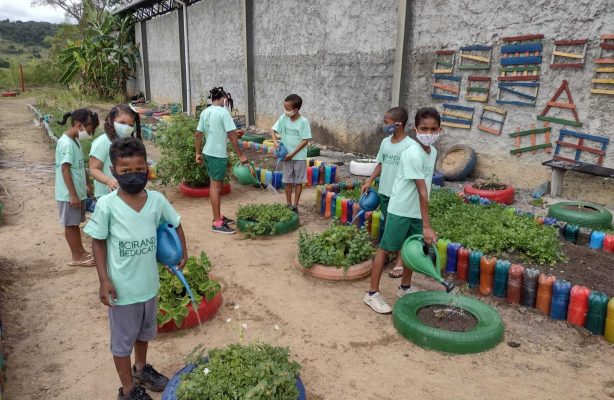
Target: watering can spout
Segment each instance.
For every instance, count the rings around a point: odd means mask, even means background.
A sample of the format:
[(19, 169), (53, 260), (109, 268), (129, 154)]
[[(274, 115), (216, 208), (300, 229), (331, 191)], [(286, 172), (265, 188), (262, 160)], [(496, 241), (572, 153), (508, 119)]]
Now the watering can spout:
[(455, 283), (450, 281), (443, 280), (440, 282), (445, 288), (447, 293), (450, 293), (455, 287)]

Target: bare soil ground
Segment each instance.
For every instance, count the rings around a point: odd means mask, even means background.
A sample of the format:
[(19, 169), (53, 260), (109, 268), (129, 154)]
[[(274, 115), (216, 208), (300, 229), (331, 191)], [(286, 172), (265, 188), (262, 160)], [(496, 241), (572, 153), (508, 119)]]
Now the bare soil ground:
[[(531, 310), (507, 305), (492, 298), (483, 299), (499, 311), (506, 326), (505, 341), (496, 348), (483, 354), (455, 356), (424, 350), (403, 339), (393, 328), (390, 316), (377, 315), (362, 303), (367, 281), (347, 283), (324, 282), (307, 277), (291, 266), (296, 253), (296, 233), (268, 239), (245, 240), (240, 236), (215, 235), (208, 230), (211, 218), (208, 200), (181, 198), (173, 187), (165, 193), (182, 216), (191, 255), (205, 249), (214, 266), (213, 273), (223, 282), (225, 303), (217, 316), (206, 324), (204, 337), (198, 329), (161, 335), (150, 346), (150, 361), (162, 372), (171, 375), (182, 366), (184, 357), (200, 342), (211, 348), (239, 341), (239, 324), (247, 324), (246, 340), (259, 340), (290, 347), (292, 354), (302, 365), (301, 375), (308, 389), (308, 399), (405, 399), (409, 398), (464, 399), (490, 398), (509, 399), (614, 398), (614, 346), (560, 322), (555, 322)], [(26, 171), (1, 169), (0, 179), (16, 198), (32, 197), (21, 214), (7, 217), (0, 229), (0, 296), (5, 350), (7, 354), (7, 394), (10, 399), (114, 399), (119, 384), (108, 348), (108, 323), (105, 307), (97, 300), (98, 281), (94, 270), (67, 267), (68, 249), (57, 221), (52, 174), (45, 179), (35, 179)], [(0, 157), (48, 164), (53, 162), (53, 150), (25, 107), (26, 99), (0, 100)], [(283, 201), (282, 195), (233, 185), (233, 192), (223, 199), (223, 210), (232, 217), (238, 206), (246, 203)], [(301, 223), (307, 230), (322, 230), (327, 223), (309, 210), (314, 192), (306, 189), (302, 202)], [(397, 282), (383, 276), (382, 292), (384, 297), (393, 303)], [(415, 277), (417, 289), (439, 289), (438, 285), (422, 277)], [(520, 346), (512, 349), (506, 342), (518, 342)]]

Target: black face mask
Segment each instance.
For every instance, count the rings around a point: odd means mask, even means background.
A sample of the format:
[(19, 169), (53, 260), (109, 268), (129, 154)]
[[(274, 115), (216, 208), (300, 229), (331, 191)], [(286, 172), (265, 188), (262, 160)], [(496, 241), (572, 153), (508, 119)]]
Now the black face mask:
[(148, 172), (137, 172), (135, 173), (128, 173), (119, 175), (114, 172), (114, 176), (117, 180), (121, 189), (125, 191), (130, 194), (136, 194), (142, 191), (145, 187), (147, 183), (148, 179)]

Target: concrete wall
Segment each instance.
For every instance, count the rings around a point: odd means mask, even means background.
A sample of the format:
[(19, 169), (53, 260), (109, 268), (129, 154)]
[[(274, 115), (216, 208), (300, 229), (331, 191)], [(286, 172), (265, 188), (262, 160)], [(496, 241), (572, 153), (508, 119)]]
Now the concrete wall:
[(143, 53), (142, 42), (141, 27), (141, 23), (134, 24), (135, 43), (139, 49), (141, 57), (138, 58), (137, 64), (136, 71), (134, 71), (134, 79), (129, 79), (128, 90), (129, 95), (134, 95), (137, 90), (145, 94), (145, 85), (143, 63), (142, 57)]
[(199, 103), (201, 94), (206, 98), (211, 88), (221, 86), (233, 96), (235, 108), (242, 112), (246, 112), (246, 101), (243, 68), (243, 51), (241, 6), (239, 0), (208, 0), (200, 2), (188, 7), (188, 27), (190, 66), (190, 74), (193, 106)]
[[(474, 147), (479, 155), (479, 169), (485, 176), (495, 173), (501, 178), (510, 178), (531, 185), (547, 179), (550, 170), (539, 166), (541, 162), (550, 159), (551, 155), (542, 151), (535, 154), (526, 153), (519, 157), (510, 155), (509, 150), (515, 147), (515, 139), (505, 135), (518, 129), (528, 129), (533, 122), (538, 128), (544, 125), (535, 119), (565, 79), (569, 81), (571, 92), (583, 127), (570, 129), (608, 137), (614, 141), (614, 97), (589, 94), (595, 65), (592, 60), (599, 56), (599, 38), (601, 34), (614, 32), (614, 20), (611, 0), (550, 1), (502, 0), (491, 0), (486, 7), (484, 2), (467, 0), (414, 2), (412, 19), (413, 31), (408, 57), (410, 83), (404, 94), (405, 102), (412, 113), (420, 106), (435, 104), (440, 109), (443, 101), (430, 98), (435, 51), (444, 48), (456, 49), (460, 47), (475, 44), (494, 45), (492, 67), (487, 74), (476, 71), (459, 71), (455, 69), (454, 74), (463, 76), (460, 101), (451, 103), (476, 107), (472, 130), (448, 128), (442, 144), (465, 143)], [(492, 79), (492, 83), (489, 104), (496, 105), (495, 101), (498, 91), (496, 78), (500, 57), (501, 37), (538, 33), (545, 34), (543, 57), (538, 101), (536, 107), (503, 106), (508, 112), (502, 135), (497, 137), (477, 130), (483, 103), (469, 102), (464, 99), (468, 75), (489, 75)], [(589, 38), (587, 61), (583, 70), (556, 70), (549, 67), (555, 39), (576, 39)], [(608, 149), (605, 165), (614, 168), (614, 143)], [(561, 125), (553, 124), (552, 143), (557, 139)], [(586, 182), (586, 175), (577, 176), (578, 184)], [(561, 113), (559, 117), (571, 119), (571, 113)], [(566, 96), (562, 95), (559, 101), (566, 101)], [(557, 116), (553, 109), (548, 115)], [(523, 145), (530, 139), (525, 138)]]
[(146, 24), (147, 30), (147, 39), (149, 63), (150, 85), (152, 99), (158, 102), (181, 102), (182, 94), (179, 42), (178, 13), (174, 12), (149, 20)]
[(375, 151), (382, 137), (377, 128), (383, 112), (389, 107), (396, 35), (396, 0), (381, 1), (355, 0), (325, 1), (276, 0), (254, 3), (254, 81), (257, 125), (269, 128), (283, 111), (283, 100), (289, 93), (298, 93), (303, 99), (303, 113), (310, 121), (314, 138), (317, 142), (348, 150)]

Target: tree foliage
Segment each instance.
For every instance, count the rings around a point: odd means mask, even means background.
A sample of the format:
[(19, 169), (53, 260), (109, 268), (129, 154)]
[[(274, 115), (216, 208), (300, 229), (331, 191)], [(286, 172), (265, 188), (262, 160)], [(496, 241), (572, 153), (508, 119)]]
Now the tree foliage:
[(101, 19), (104, 13), (114, 6), (122, 3), (122, 0), (33, 0), (31, 5), (44, 5), (62, 9), (68, 17), (74, 18), (81, 26), (88, 18)]
[(41, 22), (27, 21), (29, 22), (16, 21), (12, 22), (7, 19), (5, 20), (0, 20), (0, 36), (3, 40), (7, 40), (28, 46), (34, 46), (49, 47), (49, 44), (45, 42), (45, 37), (54, 36), (58, 28), (58, 25), (45, 22)]

